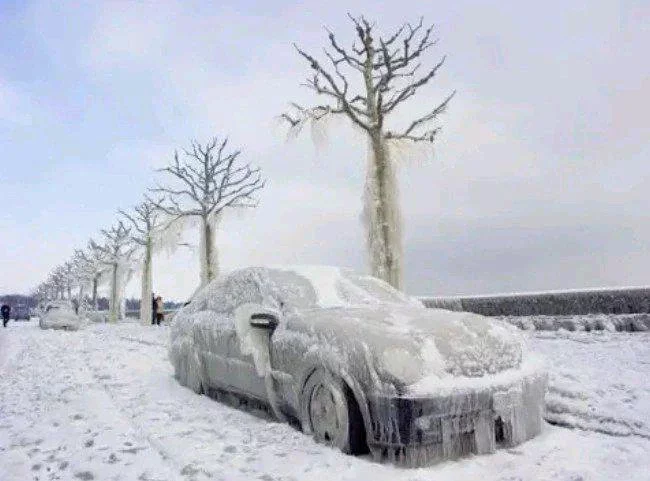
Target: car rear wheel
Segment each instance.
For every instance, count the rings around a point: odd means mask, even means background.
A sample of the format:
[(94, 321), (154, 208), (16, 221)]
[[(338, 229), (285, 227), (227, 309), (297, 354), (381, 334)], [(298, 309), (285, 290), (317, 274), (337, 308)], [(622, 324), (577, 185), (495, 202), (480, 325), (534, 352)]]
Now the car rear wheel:
[(302, 403), (303, 425), (307, 432), (311, 432), (315, 440), (320, 443), (337, 448), (348, 454), (357, 454), (365, 451), (365, 431), (362, 419), (354, 398), (341, 380), (322, 370), (317, 370), (309, 378), (303, 391)]

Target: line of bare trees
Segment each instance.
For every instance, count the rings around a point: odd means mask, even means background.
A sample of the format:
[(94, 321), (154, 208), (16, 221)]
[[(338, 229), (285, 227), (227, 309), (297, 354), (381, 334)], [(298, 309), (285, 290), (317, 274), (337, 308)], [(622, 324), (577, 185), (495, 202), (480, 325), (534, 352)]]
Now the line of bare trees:
[[(299, 56), (307, 62), (310, 74), (304, 84), (323, 102), (307, 106), (291, 103), (291, 110), (280, 115), (292, 135), (298, 135), (307, 124), (316, 126), (334, 115), (346, 119), (351, 127), (361, 131), (367, 140), (368, 155), (363, 214), (368, 256), (371, 273), (401, 290), (403, 283), (403, 248), (397, 177), (396, 153), (417, 144), (433, 144), (440, 130), (437, 120), (444, 113), (456, 92), (451, 93), (438, 102), (419, 99), (430, 106), (400, 129), (388, 123), (401, 107), (416, 96), (438, 73), (445, 61), (444, 56), (429, 67), (423, 67), (426, 55), (437, 43), (433, 26), (425, 27), (422, 19), (416, 24), (405, 23), (389, 36), (379, 34), (375, 25), (363, 17), (350, 17), (355, 39), (349, 47), (343, 46), (332, 31), (327, 30), (328, 44), (321, 59), (294, 45)], [(152, 262), (154, 252), (169, 241), (169, 233), (192, 227), (199, 229), (200, 247), (200, 268), (199, 285), (203, 286), (219, 274), (219, 266), (215, 235), (224, 211), (237, 207), (256, 207), (256, 193), (265, 186), (260, 169), (241, 160), (241, 150), (229, 150), (228, 140), (215, 138), (204, 144), (192, 142), (189, 148), (175, 153), (172, 163), (159, 171), (165, 178), (148, 190), (141, 203), (129, 210), (119, 210), (119, 219), (113, 226), (101, 230), (98, 238), (89, 240), (85, 249), (76, 250), (71, 259), (54, 269), (48, 279), (35, 289), (38, 299), (73, 299), (96, 308), (98, 285), (106, 281), (110, 284), (109, 319), (115, 323), (123, 314), (120, 310), (123, 289), (133, 271), (141, 271), (141, 321), (148, 324), (151, 316)]]
[(119, 218), (111, 227), (101, 230), (98, 239), (89, 239), (87, 248), (76, 250), (71, 259), (53, 270), (48, 279), (37, 287), (35, 294), (40, 301), (59, 299), (73, 300), (83, 307), (97, 308), (97, 290), (100, 282), (109, 282), (109, 320), (114, 323), (124, 315), (122, 306), (124, 288), (134, 271), (141, 271), (141, 302), (140, 317), (143, 324), (151, 321), (152, 273), (153, 253), (167, 242), (176, 242), (176, 237), (166, 238), (166, 233), (175, 231), (178, 223), (181, 227), (198, 226), (200, 238), (200, 287), (218, 275), (218, 257), (215, 242), (215, 230), (224, 211), (229, 208), (242, 207), (253, 207), (257, 205), (256, 193), (264, 187), (265, 182), (259, 169), (241, 161), (241, 150), (229, 151), (227, 139), (215, 138), (204, 144), (192, 141), (191, 148), (175, 153), (172, 165), (159, 170), (164, 174), (164, 181), (149, 189), (141, 203), (128, 210), (118, 210)]

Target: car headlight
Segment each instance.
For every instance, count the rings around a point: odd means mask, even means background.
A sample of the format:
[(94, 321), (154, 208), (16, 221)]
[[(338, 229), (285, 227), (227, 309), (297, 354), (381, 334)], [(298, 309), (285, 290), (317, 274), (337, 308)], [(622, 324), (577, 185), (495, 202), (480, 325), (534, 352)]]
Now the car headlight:
[(412, 384), (421, 379), (423, 375), (422, 360), (419, 356), (413, 354), (404, 348), (391, 347), (385, 350), (382, 355), (382, 367), (385, 372), (398, 380), (403, 382), (408, 385)]

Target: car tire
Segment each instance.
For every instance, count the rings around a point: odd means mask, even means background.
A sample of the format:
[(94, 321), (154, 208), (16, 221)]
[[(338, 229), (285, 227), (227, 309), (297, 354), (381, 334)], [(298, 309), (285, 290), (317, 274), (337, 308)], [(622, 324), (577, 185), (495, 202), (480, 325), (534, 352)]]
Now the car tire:
[(360, 411), (352, 394), (343, 381), (324, 370), (318, 369), (311, 374), (305, 384), (302, 395), (301, 404), (303, 430), (313, 436), (316, 442), (337, 448), (347, 454), (359, 454), (367, 451), (365, 439), (365, 429)]

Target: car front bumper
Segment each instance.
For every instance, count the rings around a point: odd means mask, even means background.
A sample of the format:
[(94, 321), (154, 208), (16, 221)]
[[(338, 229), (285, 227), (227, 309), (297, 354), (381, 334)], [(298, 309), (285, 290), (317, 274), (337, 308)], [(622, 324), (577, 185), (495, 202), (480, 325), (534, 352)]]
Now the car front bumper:
[(547, 378), (546, 372), (540, 369), (514, 375), (496, 376), (490, 380), (476, 379), (455, 389), (446, 389), (438, 395), (396, 396), (368, 396), (372, 430), (367, 437), (369, 448), (377, 460), (385, 460), (412, 467), (428, 465), (442, 460), (458, 458), (465, 455), (490, 453), (501, 447), (510, 447), (521, 443), (539, 434), (542, 426)]

